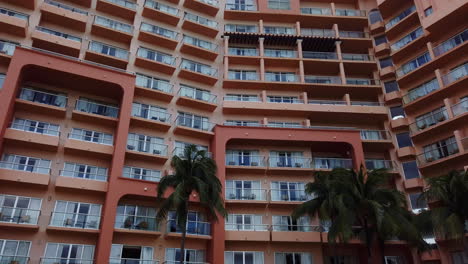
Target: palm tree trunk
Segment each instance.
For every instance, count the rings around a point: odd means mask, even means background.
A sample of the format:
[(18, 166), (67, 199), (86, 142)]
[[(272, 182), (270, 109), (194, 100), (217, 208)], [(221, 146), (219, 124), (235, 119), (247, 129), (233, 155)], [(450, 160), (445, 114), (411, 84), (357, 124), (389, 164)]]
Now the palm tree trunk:
[(364, 228), (366, 239), (366, 246), (368, 255), (368, 259), (367, 263), (370, 264), (372, 263), (371, 243), (372, 243), (371, 235), (368, 227), (367, 220), (364, 220)]
[(186, 226), (184, 226), (182, 231), (181, 244), (180, 250), (181, 254), (180, 262), (178, 263), (183, 264), (184, 264), (185, 260), (185, 247), (186, 233), (187, 229)]
[(378, 238), (379, 242), (380, 252), (382, 259), (382, 264), (386, 264), (385, 257), (385, 241), (382, 239)]

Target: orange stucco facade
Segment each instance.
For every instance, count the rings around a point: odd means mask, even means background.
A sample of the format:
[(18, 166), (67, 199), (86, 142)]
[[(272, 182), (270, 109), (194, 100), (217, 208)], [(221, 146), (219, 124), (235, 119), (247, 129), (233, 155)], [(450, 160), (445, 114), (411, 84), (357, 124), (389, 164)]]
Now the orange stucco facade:
[[(406, 193), (409, 210), (416, 211), (434, 204), (419, 205), (414, 202), (426, 185), (424, 178), (440, 176), (452, 169), (468, 170), (467, 12), (467, 0), (338, 0), (334, 1), (264, 0), (229, 1), (189, 0), (0, 0), (0, 263), (17, 264), (93, 263), (102, 264), (175, 264), (179, 256), (180, 234), (171, 218), (156, 222), (154, 213), (157, 209), (156, 190), (160, 178), (171, 173), (170, 159), (189, 143), (207, 150), (216, 162), (229, 217), (217, 222), (207, 218), (194, 193), (190, 203), (186, 263), (237, 264), (310, 264), (315, 263), (337, 264), (366, 263), (367, 253), (364, 244), (354, 240), (346, 244), (329, 245), (325, 226), (315, 216), (295, 221), (288, 217), (295, 206), (309, 199), (303, 186), (314, 179), (314, 173), (339, 167), (372, 169), (387, 168), (392, 177), (389, 186)], [(430, 252), (419, 253), (402, 240), (387, 241), (384, 253), (375, 247), (371, 263), (426, 263), (459, 264), (468, 259), (455, 242), (427, 237), (433, 247)]]

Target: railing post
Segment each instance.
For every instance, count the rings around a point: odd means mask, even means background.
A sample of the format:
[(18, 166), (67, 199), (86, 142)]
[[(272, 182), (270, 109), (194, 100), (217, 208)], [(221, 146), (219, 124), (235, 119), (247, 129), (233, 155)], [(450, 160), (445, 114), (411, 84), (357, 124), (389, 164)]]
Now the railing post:
[(449, 118), (450, 119), (454, 117), (454, 115), (451, 105), (450, 100), (447, 98), (446, 97), (443, 101)]
[(460, 130), (456, 130), (452, 133), (454, 133), (454, 136), (456, 140), (457, 146), (459, 150), (459, 153), (461, 153), (465, 152), (465, 149), (463, 145), (462, 138)]

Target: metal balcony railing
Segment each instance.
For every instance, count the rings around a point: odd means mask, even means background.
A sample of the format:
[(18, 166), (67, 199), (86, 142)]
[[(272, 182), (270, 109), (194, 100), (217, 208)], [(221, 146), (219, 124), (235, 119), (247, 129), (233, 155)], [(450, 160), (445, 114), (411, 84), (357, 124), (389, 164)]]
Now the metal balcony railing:
[(142, 22), (140, 28), (141, 31), (152, 33), (165, 37), (175, 40), (177, 39), (178, 35), (178, 33), (174, 31), (170, 30), (157, 26), (149, 24)]
[(331, 60), (335, 60), (338, 58), (336, 53), (334, 52), (319, 52), (307, 51), (303, 51), (303, 58), (306, 59), (320, 59)]
[(172, 93), (172, 88), (174, 86), (167, 81), (161, 80), (156, 78), (143, 75), (139, 74), (136, 74), (136, 85), (141, 87), (162, 91), (168, 93)]
[(454, 116), (458, 116), (468, 112), (468, 98), (465, 98), (458, 103), (452, 106), (452, 111), (454, 115)]
[(374, 57), (373, 55), (365, 54), (356, 54), (346, 53), (342, 53), (342, 58), (343, 60), (356, 61), (374, 61)]
[(361, 130), (360, 133), (361, 139), (364, 140), (387, 140), (391, 139), (390, 134), (388, 131), (384, 130)]
[(433, 112), (432, 111), (429, 115), (425, 115), (421, 118), (416, 118), (416, 121), (410, 124), (409, 127), (411, 132), (413, 133), (424, 130), (428, 128), (446, 120), (449, 118), (447, 110), (446, 111), (445, 107), (437, 111)]
[(251, 81), (255, 81), (259, 80), (259, 75), (255, 72), (251, 72), (233, 71), (229, 71), (228, 74), (228, 79), (231, 80), (238, 80)]
[(353, 164), (352, 159), (340, 158), (328, 158), (317, 157), (313, 158), (313, 168), (318, 169), (329, 169), (342, 168), (351, 169), (353, 168)]
[(270, 225), (264, 224), (238, 224), (226, 223), (225, 226), (225, 230), (228, 231), (269, 231), (270, 227)]
[(322, 232), (324, 231), (322, 227), (318, 225), (294, 225), (284, 224), (281, 224), (277, 225), (272, 225), (272, 231), (275, 232)]
[(380, 80), (374, 79), (356, 78), (346, 78), (346, 84), (351, 85), (380, 85)]
[(110, 2), (111, 2), (120, 6), (125, 7), (131, 9), (136, 9), (137, 4), (135, 2), (124, 0), (104, 0)]
[(66, 39), (82, 43), (82, 39), (78, 37), (64, 33), (46, 28), (40, 26), (36, 26), (36, 30), (52, 35), (60, 37)]
[(440, 89), (437, 79), (434, 79), (421, 85), (411, 90), (406, 94), (402, 97), (403, 101), (403, 103), (407, 104), (434, 91)]
[(26, 87), (22, 88), (20, 93), (19, 98), (27, 101), (54, 106), (63, 108), (66, 106), (67, 102), (67, 97), (63, 95), (50, 93), (48, 92), (36, 90), (29, 88), (24, 88)]
[(307, 194), (306, 194), (304, 189), (294, 189), (296, 190), (288, 189), (271, 189), (270, 192), (271, 201), (276, 201), (297, 202), (302, 202), (307, 201), (313, 199), (313, 197)]
[(80, 130), (76, 132), (72, 130), (72, 132), (68, 134), (68, 138), (77, 140), (90, 142), (100, 144), (113, 146), (113, 135), (109, 134), (98, 132), (88, 130), (84, 130), (80, 129)]
[[(202, 235), (206, 236), (210, 235), (211, 231), (211, 223), (207, 222), (198, 221), (194, 221), (188, 220), (186, 230), (187, 234), (194, 235)], [(177, 225), (176, 220), (174, 219), (169, 219), (167, 222), (167, 232), (170, 233), (181, 233), (182, 231)]]
[(257, 155), (241, 155), (229, 153), (227, 154), (226, 155), (226, 165), (231, 166), (237, 166), (258, 167), (264, 167), (266, 166), (265, 161), (265, 156)]
[(172, 15), (177, 16), (179, 12), (179, 10), (170, 6), (154, 1), (150, 0), (146, 0), (144, 6), (150, 8)]
[(70, 258), (50, 257), (41, 257), (40, 262), (40, 264), (52, 264), (63, 263), (86, 264), (93, 264), (95, 263), (93, 259), (88, 259)]
[(29, 15), (12, 10), (6, 8), (0, 7), (0, 14), (2, 14), (18, 18), (24, 20), (28, 21), (29, 19)]
[(443, 84), (446, 86), (450, 85), (450, 84), (459, 80), (463, 78), (468, 75), (468, 63), (466, 63), (456, 68), (451, 70), (450, 72), (443, 76), (442, 77)]
[[(42, 174), (50, 174), (50, 167), (42, 166), (34, 164), (34, 165), (25, 164), (21, 163), (18, 161), (12, 162), (4, 161), (0, 161), (0, 168), (5, 169), (13, 170), (24, 171)], [(36, 163), (40, 163), (41, 160), (38, 159)]]
[(390, 46), (390, 47), (392, 51), (397, 51), (404, 47), (418, 38), (424, 34), (422, 27), (420, 27), (415, 30), (411, 32)]
[(178, 92), (178, 95), (181, 96), (190, 98), (203, 101), (210, 103), (216, 103), (217, 96), (207, 91), (204, 91), (190, 87), (185, 86), (181, 86), (181, 87)]
[(264, 55), (265, 57), (284, 58), (297, 58), (297, 52), (293, 50), (274, 49), (265, 49), (264, 51)]
[(198, 24), (206, 26), (212, 28), (217, 29), (218, 25), (218, 24), (216, 21), (212, 20), (196, 15), (189, 13), (186, 12), (184, 16), (184, 19), (187, 20), (194, 22)]
[[(17, 123), (15, 122), (11, 123), (10, 128), (13, 129), (28, 132), (41, 134), (53, 136), (57, 136), (57, 138), (60, 134), (60, 131), (58, 126), (52, 126), (51, 127), (49, 123), (34, 121), (30, 121), (30, 122)], [(31, 122), (36, 122), (32, 125)]]
[(44, 2), (46, 3), (57, 7), (63, 9), (73, 12), (85, 15), (88, 15), (88, 12), (71, 6), (51, 0), (45, 0)]
[(50, 226), (63, 227), (73, 228), (90, 229), (99, 229), (101, 215), (89, 214), (82, 213), (78, 213), (58, 212), (56, 211), (51, 213)]
[(98, 25), (113, 29), (119, 31), (125, 32), (128, 33), (132, 33), (133, 31), (133, 26), (129, 24), (122, 23), (115, 20), (114, 20), (100, 16), (96, 16), (94, 20), (94, 23)]
[(226, 8), (224, 9), (229, 10), (246, 11), (256, 11), (257, 9), (256, 5), (252, 4), (244, 3), (226, 3)]
[(136, 230), (151, 231), (159, 231), (159, 224), (156, 217), (154, 216), (136, 215), (132, 215), (116, 214), (115, 228), (122, 229)]
[(245, 97), (234, 95), (226, 95), (228, 96), (224, 96), (223, 99), (225, 101), (231, 101), (248, 102), (260, 102), (262, 101), (259, 96), (251, 96)]
[(384, 104), (380, 102), (372, 102), (356, 101), (351, 101), (351, 105), (356, 106), (373, 106), (371, 107), (383, 106)]
[(305, 81), (306, 83), (321, 84), (342, 84), (341, 78), (337, 76), (318, 76), (306, 75), (305, 77)]
[(195, 117), (179, 115), (175, 120), (177, 125), (191, 128), (199, 130), (211, 132), (214, 128), (215, 124), (205, 120)]
[(327, 8), (321, 8), (305, 7), (301, 7), (300, 10), (301, 10), (301, 14), (319, 15), (331, 15), (331, 9)]
[(159, 121), (165, 123), (169, 123), (171, 120), (171, 114), (153, 107), (154, 108), (145, 108), (140, 105), (135, 105), (134, 103), (133, 107), (132, 116), (137, 117), (138, 117), (150, 120)]
[(87, 100), (76, 100), (75, 110), (92, 114), (100, 115), (115, 118), (117, 118), (119, 113), (119, 109), (120, 108), (109, 105), (102, 104), (94, 102)]
[(215, 76), (217, 74), (217, 70), (207, 65), (198, 63), (193, 61), (183, 59), (180, 65), (180, 68), (196, 72), (207, 75), (211, 76)]
[(339, 36), (345, 38), (369, 38), (369, 34), (368, 32), (354, 31), (341, 31), (340, 29), (339, 34)]
[(459, 149), (457, 144), (458, 143), (454, 142), (441, 146), (442, 147), (437, 147), (418, 155), (417, 158), (419, 165), (423, 165), (442, 159), (456, 154), (459, 153)]
[(185, 35), (184, 34), (183, 41), (184, 43), (198, 47), (204, 49), (211, 51), (216, 51), (218, 47), (219, 46), (210, 42), (206, 41), (196, 38)]
[[(158, 264), (161, 263), (157, 260), (148, 260), (129, 258), (110, 258), (109, 260), (109, 264)], [(75, 263), (78, 264), (82, 264), (80, 263)]]
[(396, 76), (401, 77), (416, 70), (432, 60), (428, 52), (423, 53), (425, 54), (420, 55), (408, 62), (404, 64), (399, 68), (396, 71)]
[(225, 193), (225, 199), (228, 200), (243, 200), (262, 201), (267, 201), (267, 191), (266, 189), (246, 188), (226, 188)]
[(107, 181), (108, 175), (106, 174), (100, 173), (96, 173), (86, 172), (77, 170), (71, 171), (73, 170), (60, 170), (60, 176), (75, 178), (88, 179), (90, 180), (105, 181), (103, 182)]
[(311, 164), (312, 160), (311, 158), (301, 157), (296, 157), (292, 156), (288, 157), (276, 156), (271, 156), (268, 158), (269, 162), (269, 167), (278, 168), (311, 168)]
[(196, 0), (206, 4), (216, 7), (219, 6), (219, 2), (216, 0)]
[(25, 224), (33, 225), (37, 225), (39, 216), (40, 216), (41, 212), (39, 209), (33, 209), (16, 207), (0, 206), (0, 222), (6, 223)]
[(0, 255), (0, 263), (13, 264), (28, 264), (29, 262), (29, 258), (28, 256), (8, 255)]
[(335, 37), (335, 31), (331, 29), (324, 29), (306, 28), (301, 28), (301, 35), (306, 36), (314, 36), (331, 37)]
[(128, 139), (127, 142), (127, 150), (139, 152), (152, 154), (155, 155), (167, 156), (167, 152), (168, 146), (164, 144), (157, 143), (143, 140)]
[(265, 75), (265, 79), (266, 81), (275, 82), (298, 82), (299, 80), (299, 76), (294, 74), (286, 73), (282, 73), (266, 72)]
[(11, 42), (0, 41), (0, 54), (5, 54), (11, 56), (13, 55), (16, 47), (16, 44), (10, 43)]
[(414, 5), (409, 8), (405, 10), (401, 13), (395, 17), (390, 20), (386, 25), (385, 23), (385, 28), (388, 29), (389, 29), (409, 15), (416, 11), (416, 7)]
[(464, 42), (468, 40), (468, 29), (466, 29), (462, 32), (458, 34), (443, 42), (434, 48), (433, 49), (434, 55), (437, 57), (453, 49), (458, 46), (462, 45)]
[(379, 169), (383, 169), (394, 170), (395, 168), (394, 162), (392, 160), (374, 159), (366, 159), (365, 162), (366, 168), (369, 170)]
[(335, 14), (338, 16), (353, 16), (362, 17), (366, 17), (366, 11), (364, 10), (346, 9), (337, 9), (339, 8), (335, 9)]
[(112, 46), (102, 43), (94, 41), (90, 41), (88, 50), (95, 52), (105, 55), (114, 57), (125, 60), (128, 60), (129, 55), (129, 51), (116, 47)]
[(346, 101), (330, 100), (308, 100), (308, 104), (326, 105), (347, 105), (347, 103)]
[(245, 48), (229, 47), (228, 52), (229, 55), (240, 56), (259, 56), (259, 52), (258, 49), (254, 48)]

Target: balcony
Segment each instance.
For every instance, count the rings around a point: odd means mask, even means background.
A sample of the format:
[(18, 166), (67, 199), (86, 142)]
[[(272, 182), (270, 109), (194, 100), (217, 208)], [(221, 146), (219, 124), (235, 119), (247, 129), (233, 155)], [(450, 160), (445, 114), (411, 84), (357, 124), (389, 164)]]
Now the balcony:
[(27, 184), (39, 185), (44, 186), (48, 186), (50, 177), (50, 161), (44, 160), (38, 158), (34, 158), (23, 156), (16, 155), (12, 154), (7, 154), (14, 157), (13, 161), (5, 160), (0, 161), (0, 179), (3, 181), (15, 182), (19, 182)]
[(284, 83), (299, 82), (300, 79), (299, 76), (293, 73), (273, 72), (266, 72), (265, 75), (265, 81), (268, 82), (279, 82)]
[[(182, 42), (183, 44), (181, 47), (180, 51), (183, 53), (198, 57), (209, 60), (213, 61), (217, 58), (218, 54), (217, 49), (218, 51), (218, 47), (216, 44), (196, 38), (185, 35), (184, 34)], [(198, 0), (193, 0), (196, 1)]]
[(108, 158), (113, 155), (114, 150), (113, 145), (113, 136), (109, 134), (89, 130), (77, 129), (72, 129), (72, 132), (70, 132), (64, 146), (66, 152), (82, 154), (88, 155), (91, 157), (95, 156), (95, 158)]
[(158, 79), (153, 77), (147, 76), (140, 74), (136, 74), (136, 81), (135, 94), (159, 100), (166, 102), (170, 102), (173, 97), (172, 91), (173, 89), (173, 85), (169, 83), (169, 81)]
[(142, 22), (140, 28), (139, 36), (138, 39), (145, 42), (150, 43), (157, 43), (157, 45), (166, 48), (173, 50), (175, 49), (178, 43), (178, 34), (177, 32), (153, 25)]
[(138, 48), (137, 56), (135, 60), (135, 65), (140, 67), (170, 75), (172, 75), (176, 68), (175, 66), (175, 58), (168, 54), (160, 52), (155, 50), (151, 50), (143, 47)]
[(309, 200), (313, 199), (313, 197), (307, 194), (306, 194), (304, 189), (300, 190), (301, 189), (271, 189), (270, 191), (271, 203), (277, 203), (281, 204), (285, 202), (289, 204), (292, 202), (293, 203), (302, 203)]
[(452, 106), (452, 111), (455, 117), (457, 117), (463, 115), (468, 112), (468, 99), (463, 99), (458, 103)]
[(279, 242), (322, 242), (320, 233), (324, 231), (322, 227), (317, 225), (306, 225), (294, 224), (295, 225), (288, 224), (281, 224), (279, 225), (272, 225), (272, 230), (271, 234), (272, 238), (272, 241)]
[(120, 17), (126, 20), (133, 22), (136, 12), (136, 8), (137, 4), (135, 2), (124, 0), (98, 0), (96, 7), (96, 10), (115, 16)]
[(237, 154), (227, 153), (226, 156), (226, 169), (231, 172), (240, 172), (238, 173), (247, 172), (264, 172), (266, 169), (266, 160), (264, 156), (257, 155), (241, 156)]
[(157, 129), (163, 131), (168, 131), (171, 126), (171, 115), (164, 111), (160, 110), (156, 108), (143, 108), (141, 105), (135, 104), (133, 106), (131, 121), (132, 124), (137, 125), (141, 127), (149, 127), (153, 129)]
[(126, 155), (130, 156), (134, 158), (139, 159), (153, 160), (157, 162), (162, 163), (166, 162), (168, 158), (167, 153), (168, 146), (167, 145), (149, 141), (146, 140), (130, 139), (130, 137), (127, 141), (127, 148)]
[(48, 229), (62, 232), (69, 229), (73, 229), (73, 231), (94, 233), (98, 233), (100, 223), (101, 215), (97, 214), (77, 213), (70, 213), (63, 211), (52, 211), (51, 217)]
[(181, 78), (210, 85), (214, 85), (217, 81), (217, 70), (208, 65), (203, 64), (186, 59), (182, 59), (180, 66), (180, 71), (178, 75)]
[(56, 178), (55, 187), (58, 189), (71, 190), (83, 192), (87, 191), (92, 192), (106, 193), (108, 189), (108, 185), (107, 180), (108, 178), (107, 171), (101, 171), (105, 168), (98, 168), (92, 172), (82, 172), (75, 170), (65, 169), (60, 171), (59, 177)]
[(76, 101), (75, 109), (72, 114), (72, 118), (76, 120), (88, 122), (96, 122), (102, 124), (113, 125), (117, 124), (119, 112), (119, 108), (111, 105), (106, 104), (102, 104), (88, 99), (80, 99)]
[[(109, 264), (160, 264), (159, 260), (151, 260), (145, 259), (145, 260), (137, 258), (110, 258), (109, 260)], [(168, 262), (164, 262), (161, 264), (170, 263)], [(81, 263), (80, 261), (80, 264), (89, 264), (87, 263)], [(185, 262), (188, 264), (189, 264), (189, 262)], [(176, 264), (176, 262), (173, 263)]]
[(373, 71), (377, 71), (377, 64), (374, 55), (364, 54), (341, 53), (341, 54), (344, 65), (345, 72), (350, 75), (355, 75), (366, 74)]
[(100, 16), (95, 16), (94, 22), (91, 30), (92, 34), (118, 42), (122, 42), (128, 44), (130, 43), (133, 36), (133, 25), (128, 24)]
[(174, 131), (176, 133), (188, 136), (206, 138), (210, 138), (215, 135), (213, 131), (215, 124), (201, 118), (194, 117), (190, 116), (178, 115), (175, 121), (176, 125), (177, 125)]
[(409, 125), (410, 131), (412, 135), (416, 134), (430, 128), (431, 127), (443, 122), (449, 119), (449, 116), (447, 111), (444, 106), (442, 109), (425, 114), (421, 117), (416, 117), (416, 122), (412, 123)]
[(412, 73), (418, 72), (418, 70), (422, 68), (424, 65), (432, 60), (428, 52), (426, 52), (414, 58), (405, 64), (403, 64), (398, 70), (397, 68), (396, 74), (399, 80), (397, 81), (399, 81), (404, 78), (408, 79), (408, 75)]
[(459, 149), (457, 144), (458, 143), (454, 142), (439, 147), (435, 147), (431, 150), (422, 153), (418, 155), (417, 156), (417, 161), (419, 166), (424, 168), (428, 168), (428, 165), (435, 163), (440, 160), (447, 160), (459, 153)]
[(387, 22), (385, 25), (386, 33), (387, 37), (392, 38), (393, 38), (398, 34), (404, 29), (410, 28), (415, 25), (419, 22), (417, 13), (416, 8), (413, 4), (412, 6), (406, 9), (401, 13)]
[(13, 55), (17, 44), (9, 42), (1, 41), (0, 39), (0, 62), (4, 62), (9, 63), (10, 60)]
[(443, 76), (442, 77), (442, 81), (445, 87), (446, 87), (455, 83), (459, 81), (460, 80), (465, 79), (465, 78), (468, 74), (468, 63), (466, 63), (454, 69), (450, 70), (450, 72)]
[[(184, 16), (184, 21), (182, 25), (182, 28), (189, 31), (199, 34), (214, 38), (216, 37), (219, 31), (217, 22), (213, 20), (189, 13), (186, 12)], [(198, 0), (194, 0), (192, 1), (196, 1)]]
[(29, 21), (29, 15), (25, 14), (12, 10), (0, 7), (0, 32), (15, 35), (21, 37), (25, 37)]
[[(117, 214), (115, 224), (115, 232), (119, 233), (123, 233), (139, 235), (143, 235), (158, 236), (161, 234), (158, 220), (155, 216), (137, 215), (133, 215)], [(148, 209), (147, 207), (142, 209)], [(134, 262), (128, 262), (129, 264)]]
[(67, 263), (72, 263), (89, 264), (93, 264), (95, 260), (91, 259), (72, 258), (64, 257), (41, 257), (40, 260), (40, 264), (48, 264)]
[(26, 109), (29, 111), (35, 111), (38, 113), (43, 113), (49, 115), (53, 115), (62, 117), (65, 116), (66, 110), (65, 108), (67, 104), (67, 98), (64, 94), (54, 93), (23, 87), (16, 102), (17, 107), (21, 109)]
[(219, 10), (219, 2), (216, 0), (187, 0), (186, 2), (185, 0), (183, 6), (196, 11), (199, 12), (207, 14), (211, 16), (216, 16), (216, 15)]
[(216, 100), (216, 95), (214, 95), (209, 92), (186, 86), (181, 85), (181, 87), (178, 92), (179, 97), (176, 102), (179, 105), (196, 108), (206, 111), (212, 112), (216, 109), (217, 105)]
[[(195, 221), (187, 220), (187, 225), (186, 229), (187, 237), (190, 238), (194, 238), (211, 239), (211, 225), (209, 222)], [(173, 237), (180, 237), (182, 232), (178, 226), (175, 219), (169, 219), (167, 222), (167, 230), (166, 236)]]
[(432, 79), (432, 80), (412, 89), (406, 94), (402, 97), (405, 106), (417, 100), (422, 97), (424, 97), (429, 94), (431, 94), (435, 91), (440, 89), (437, 79)]
[(226, 16), (226, 12), (233, 11), (257, 11), (257, 8), (255, 4), (253, 3), (242, 3), (238, 2), (240, 3), (226, 3), (225, 8), (225, 18)]
[(417, 53), (424, 44), (425, 39), (424, 35), (424, 31), (422, 27), (420, 27), (415, 30), (411, 32), (391, 45), (390, 44), (392, 59), (394, 62), (398, 62), (406, 58), (410, 54)]
[(41, 7), (41, 20), (58, 25), (62, 25), (68, 28), (74, 29), (81, 32), (85, 32), (88, 16), (88, 12), (62, 3), (51, 0), (45, 0)]
[(256, 66), (260, 64), (259, 50), (256, 48), (233, 47), (228, 47), (228, 53), (224, 55), (230, 56), (229, 57), (229, 63), (236, 64), (252, 65)]
[(270, 226), (265, 224), (237, 224), (225, 223), (225, 240), (228, 241), (270, 241)]
[(331, 170), (337, 168), (353, 169), (353, 163), (352, 159), (340, 158), (328, 158), (316, 157), (312, 159), (313, 166), (314, 169), (321, 170)]
[(310, 170), (311, 168), (312, 159), (310, 158), (290, 156), (289, 157), (279, 156), (270, 156), (268, 160), (269, 168), (271, 170), (280, 171), (303, 170)]
[(4, 226), (10, 228), (15, 227), (18, 225), (26, 225), (28, 229), (30, 228), (37, 229), (37, 225), (39, 217), (42, 212), (38, 209), (33, 209), (17, 207), (0, 206), (0, 226)]
[(360, 86), (379, 86), (380, 88), (380, 80), (376, 79), (355, 78), (354, 78), (346, 78), (346, 83), (347, 85)]
[(396, 169), (395, 163), (391, 160), (377, 159), (366, 159), (365, 161), (365, 165), (368, 170), (382, 169), (386, 169), (389, 171), (395, 171)]
[(174, 26), (176, 26), (180, 20), (179, 13), (179, 9), (151, 0), (146, 0), (144, 6), (142, 14), (145, 17)]
[(85, 55), (85, 59), (94, 62), (101, 64), (106, 65), (117, 68), (124, 69), (127, 67), (129, 55), (128, 51), (123, 49), (105, 44), (99, 42), (91, 41)]
[(305, 78), (305, 82), (311, 84), (337, 84), (341, 85), (342, 83), (342, 81), (340, 77), (336, 76), (320, 76), (306, 75)]
[(265, 189), (240, 188), (239, 188), (226, 188), (225, 194), (225, 198), (227, 202), (232, 203), (265, 203), (268, 201), (267, 194), (267, 190)]
[(18, 6), (32, 10), (36, 9), (35, 8), (35, 0), (3, 0), (1, 1), (5, 2)]
[(81, 38), (64, 33), (42, 27), (37, 26), (31, 37), (33, 41), (32, 46), (38, 48), (74, 57), (78, 57), (80, 52), (82, 40)]
[(305, 7), (301, 7), (300, 10), (301, 14), (306, 15), (332, 15), (331, 9), (327, 8), (323, 8)]
[(435, 57), (438, 57), (444, 54), (461, 45), (468, 39), (468, 30), (464, 30), (463, 32), (459, 33), (458, 34), (443, 42), (434, 48), (433, 50)]
[(9, 263), (7, 264), (14, 263), (12, 264), (18, 263), (16, 264), (30, 263), (29, 260), (30, 258), (27, 256), (12, 256), (0, 255), (0, 263)]
[(16, 119), (15, 122), (11, 124), (11, 127), (6, 129), (4, 136), (5, 139), (13, 142), (27, 144), (31, 146), (35, 145), (45, 150), (56, 151), (58, 147), (59, 143), (59, 136), (60, 134), (58, 125), (51, 126), (51, 125), (43, 122), (39, 122), (27, 120), (23, 120), (26, 122), (16, 122)]
[(392, 147), (393, 145), (391, 136), (388, 130), (361, 130), (360, 133), (361, 139), (363, 143), (364, 149), (366, 151), (380, 151), (388, 149)]

